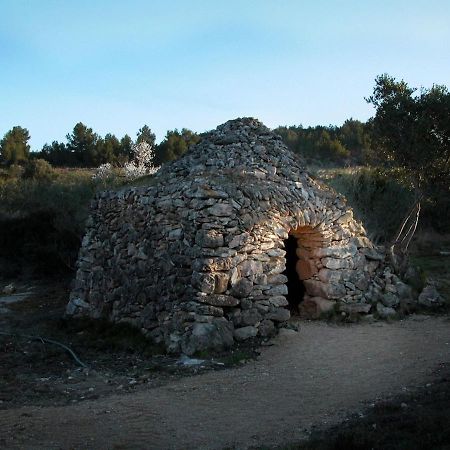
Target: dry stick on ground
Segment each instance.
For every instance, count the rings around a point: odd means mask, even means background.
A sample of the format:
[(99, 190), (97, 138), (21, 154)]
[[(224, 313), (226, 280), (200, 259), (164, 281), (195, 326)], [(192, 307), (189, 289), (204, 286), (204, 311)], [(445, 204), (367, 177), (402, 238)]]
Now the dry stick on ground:
[(74, 351), (67, 346), (57, 341), (43, 337), (39, 336), (26, 335), (11, 333), (4, 332), (0, 332), (0, 335), (10, 336), (15, 337), (26, 338), (24, 339), (38, 340), (44, 343), (47, 343), (59, 346), (68, 352), (72, 357), (78, 365), (84, 368), (89, 368), (86, 364), (82, 362), (74, 352)]

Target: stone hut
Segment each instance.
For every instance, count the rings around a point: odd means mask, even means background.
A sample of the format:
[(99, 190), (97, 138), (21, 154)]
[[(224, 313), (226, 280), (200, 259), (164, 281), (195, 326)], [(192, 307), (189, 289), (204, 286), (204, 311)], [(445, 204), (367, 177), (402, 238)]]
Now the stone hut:
[[(317, 182), (308, 175), (299, 159), (286, 148), (281, 138), (255, 119), (245, 118), (230, 121), (209, 132), (178, 161), (163, 166), (146, 187), (128, 188), (118, 192), (103, 192), (94, 199), (79, 257), (76, 278), (67, 309), (68, 316), (86, 316), (130, 323), (156, 342), (163, 343), (168, 351), (190, 354), (206, 348), (220, 349), (232, 346), (234, 341), (259, 336), (271, 336), (296, 312), (315, 316), (330, 309), (366, 313), (377, 308), (373, 298), (373, 279), (384, 269), (381, 256), (366, 236), (363, 226), (355, 220), (343, 197)], [(398, 304), (397, 298), (390, 306)]]

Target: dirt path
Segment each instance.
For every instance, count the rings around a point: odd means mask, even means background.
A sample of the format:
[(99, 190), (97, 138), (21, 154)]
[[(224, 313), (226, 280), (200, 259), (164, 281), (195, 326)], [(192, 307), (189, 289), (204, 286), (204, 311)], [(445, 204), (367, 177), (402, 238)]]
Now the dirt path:
[(26, 407), (0, 411), (0, 448), (125, 449), (245, 448), (252, 445), (274, 445), (302, 438), (313, 425), (324, 426), (340, 421), (350, 412), (358, 411), (377, 398), (388, 396), (433, 381), (433, 372), (441, 363), (450, 361), (450, 322), (448, 317), (413, 316), (406, 320), (390, 324), (382, 323), (354, 325), (345, 327), (316, 322), (303, 322), (299, 333), (288, 332), (279, 337), (273, 346), (264, 348), (259, 359), (240, 368), (206, 373), (198, 376), (182, 379), (164, 386), (123, 396), (115, 396), (64, 407)]

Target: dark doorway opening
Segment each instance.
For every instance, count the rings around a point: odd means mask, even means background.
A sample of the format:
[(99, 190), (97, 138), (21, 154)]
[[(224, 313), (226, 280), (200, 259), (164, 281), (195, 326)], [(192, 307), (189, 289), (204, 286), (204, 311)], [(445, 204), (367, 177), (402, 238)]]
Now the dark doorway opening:
[(298, 245), (297, 244), (297, 239), (291, 235), (284, 242), (286, 254), (286, 268), (283, 273), (288, 279), (287, 283), (288, 293), (286, 297), (289, 303), (289, 308), (292, 313), (299, 313), (299, 304), (303, 299), (305, 292), (305, 288), (303, 283), (300, 279), (296, 267), (298, 259), (297, 252)]

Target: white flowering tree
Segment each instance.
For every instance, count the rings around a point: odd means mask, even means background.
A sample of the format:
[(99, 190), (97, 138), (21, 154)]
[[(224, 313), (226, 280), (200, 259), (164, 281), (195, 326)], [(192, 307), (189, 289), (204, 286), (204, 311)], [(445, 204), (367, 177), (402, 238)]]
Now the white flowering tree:
[(142, 141), (136, 144), (133, 144), (131, 160), (125, 164), (121, 169), (115, 169), (112, 164), (108, 163), (100, 165), (93, 176), (93, 179), (98, 181), (105, 182), (112, 179), (118, 174), (120, 174), (130, 180), (138, 178), (145, 175), (150, 175), (156, 173), (159, 168), (153, 165), (154, 154), (154, 150), (152, 145), (145, 141)]
[(146, 175), (150, 175), (156, 173), (159, 168), (153, 165), (154, 153), (154, 149), (152, 145), (145, 141), (141, 142), (133, 145), (132, 152), (132, 158), (129, 162), (124, 165), (124, 175), (130, 179), (134, 179)]

